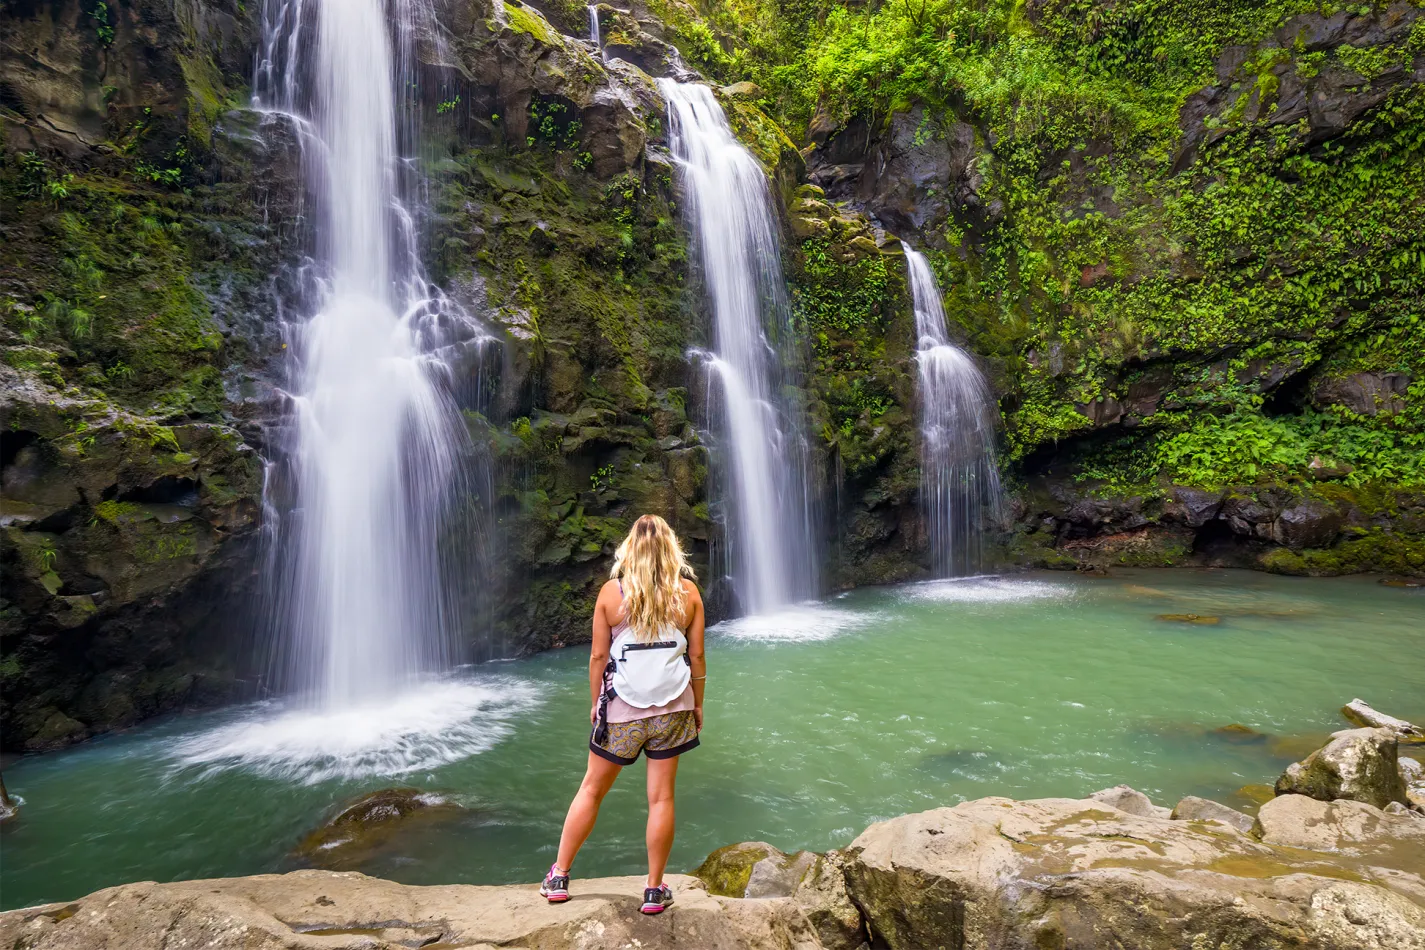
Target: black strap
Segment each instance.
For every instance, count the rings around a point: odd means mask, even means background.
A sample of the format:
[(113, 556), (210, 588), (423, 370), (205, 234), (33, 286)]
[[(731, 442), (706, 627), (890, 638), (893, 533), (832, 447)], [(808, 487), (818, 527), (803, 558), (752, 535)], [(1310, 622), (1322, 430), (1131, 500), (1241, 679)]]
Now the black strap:
[(593, 737), (595, 744), (602, 744), (607, 737), (608, 729), (607, 711), (610, 700), (616, 695), (612, 685), (612, 678), (616, 669), (615, 661), (611, 657), (605, 668), (603, 682), (604, 688), (599, 697), (597, 717)]

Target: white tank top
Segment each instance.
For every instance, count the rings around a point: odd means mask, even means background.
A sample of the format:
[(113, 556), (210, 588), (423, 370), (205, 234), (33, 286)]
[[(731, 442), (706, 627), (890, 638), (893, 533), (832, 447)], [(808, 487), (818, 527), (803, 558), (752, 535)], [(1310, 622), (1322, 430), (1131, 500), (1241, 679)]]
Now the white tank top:
[(687, 641), (682, 631), (670, 626), (655, 642), (640, 642), (626, 624), (621, 624), (622, 629), (613, 637), (610, 655), (615, 668), (610, 682), (619, 699), (634, 707), (642, 709), (669, 704), (680, 697), (691, 681), (690, 667), (686, 659)]

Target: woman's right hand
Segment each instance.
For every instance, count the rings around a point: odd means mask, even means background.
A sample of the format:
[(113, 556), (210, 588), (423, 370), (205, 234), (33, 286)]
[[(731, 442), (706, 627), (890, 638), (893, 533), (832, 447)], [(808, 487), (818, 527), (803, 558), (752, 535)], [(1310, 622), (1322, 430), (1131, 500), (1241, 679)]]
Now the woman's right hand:
[(598, 704), (594, 703), (591, 707), (590, 718), (591, 725), (596, 725), (598, 716)]
[(693, 709), (698, 733), (702, 732), (704, 718), (703, 709), (700, 705)]

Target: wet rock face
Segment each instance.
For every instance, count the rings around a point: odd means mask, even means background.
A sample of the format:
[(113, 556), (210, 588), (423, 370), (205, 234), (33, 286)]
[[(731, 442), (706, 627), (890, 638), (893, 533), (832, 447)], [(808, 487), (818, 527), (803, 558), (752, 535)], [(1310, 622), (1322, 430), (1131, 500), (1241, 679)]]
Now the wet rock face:
[(1393, 802), (1407, 803), (1406, 787), (1397, 763), (1398, 741), (1394, 734), (1384, 729), (1366, 728), (1342, 731), (1333, 735), (1331, 742), (1303, 760), (1288, 767), (1276, 783), (1276, 795), (1302, 795), (1323, 801), (1342, 799), (1362, 802), (1382, 809)]
[[(867, 209), (894, 231), (907, 235), (936, 231), (955, 211), (962, 211), (991, 225), (1003, 215), (1003, 206), (996, 198), (987, 204), (980, 196), (983, 180), (978, 161), (985, 152), (974, 127), (951, 116), (948, 121), (932, 120), (920, 106), (891, 115), (886, 128), (874, 129), (858, 118), (821, 142), (808, 166), (809, 178), (835, 200), (851, 201)], [(813, 139), (818, 130), (813, 119)], [(932, 126), (935, 134), (925, 134)]]

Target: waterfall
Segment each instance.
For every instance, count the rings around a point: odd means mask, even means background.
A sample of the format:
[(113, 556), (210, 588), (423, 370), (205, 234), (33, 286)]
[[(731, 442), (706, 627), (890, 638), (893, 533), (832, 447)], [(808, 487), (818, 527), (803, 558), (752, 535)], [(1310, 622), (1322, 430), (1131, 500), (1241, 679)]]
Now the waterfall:
[(304, 267), (300, 306), (307, 316), (288, 327), (290, 421), (268, 489), (283, 492), (272, 543), (273, 676), (279, 689), (298, 692), (325, 708), (390, 697), (420, 673), (448, 668), (457, 658), (461, 623), (449, 576), (460, 542), (451, 526), (463, 501), (473, 453), (454, 393), (454, 361), (467, 359), (488, 340), (475, 321), (430, 286), (420, 266), (414, 174), (400, 152), (416, 142), (415, 107), (405, 100), (416, 88), (414, 35), (430, 36), (430, 10), (411, 0), (267, 0), (254, 78), (254, 107), (297, 131), (307, 183), (313, 256)]
[(978, 573), (983, 568), (983, 539), (985, 532), (998, 518), (1002, 498), (994, 449), (994, 405), (986, 382), (970, 356), (949, 341), (940, 291), (926, 257), (903, 243), (911, 285), (918, 342), (916, 353), (919, 381), (922, 490), (934, 571), (938, 577)]
[(598, 8), (594, 3), (587, 6), (589, 22), (589, 40), (597, 50), (602, 50), (601, 34)]
[(814, 596), (818, 592), (809, 452), (792, 372), (800, 361), (781, 272), (779, 234), (765, 171), (736, 138), (709, 87), (659, 79), (659, 88), (668, 103), (671, 148), (681, 171), (685, 213), (713, 314), (713, 353), (704, 355), (709, 374), (710, 436), (720, 498), (715, 499), (725, 538), (724, 564), (740, 609), (757, 614)]

